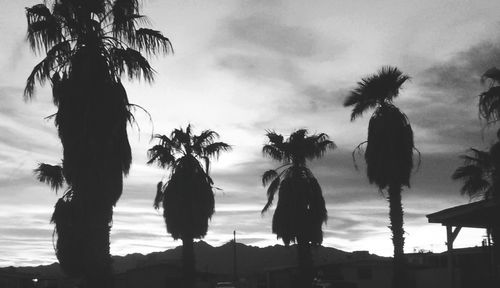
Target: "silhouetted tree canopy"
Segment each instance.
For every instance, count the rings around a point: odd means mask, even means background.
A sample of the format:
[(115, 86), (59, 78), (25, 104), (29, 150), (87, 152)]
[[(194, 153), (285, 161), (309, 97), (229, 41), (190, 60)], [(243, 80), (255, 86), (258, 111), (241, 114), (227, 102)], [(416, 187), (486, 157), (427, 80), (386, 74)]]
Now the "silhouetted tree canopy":
[(380, 106), (384, 103), (392, 103), (393, 99), (399, 95), (399, 91), (401, 87), (410, 77), (404, 74), (396, 67), (385, 66), (381, 68), (379, 72), (370, 76), (364, 78), (359, 82), (358, 82), (356, 87), (345, 100), (344, 105), (345, 107), (352, 106), (351, 121), (362, 115), (366, 110), (376, 108)]
[(327, 213), (321, 188), (313, 174), (306, 166), (306, 160), (311, 160), (322, 157), (328, 149), (334, 149), (335, 145), (324, 133), (309, 135), (306, 129), (301, 129), (292, 133), (286, 141), (283, 136), (269, 130), (266, 135), (269, 141), (263, 148), (263, 154), (284, 164), (276, 169), (266, 171), (261, 178), (264, 186), (269, 185), (267, 192), (268, 200), (261, 213), (266, 212), (272, 205), (276, 192), (278, 192), (278, 203), (273, 218), (272, 231), (288, 245), (292, 242), (296, 242), (300, 234), (307, 242), (313, 244), (321, 244), (323, 239), (321, 226), (327, 219)]
[(176, 239), (188, 236), (195, 238), (201, 238), (205, 236), (208, 228), (208, 222), (214, 212), (214, 205), (213, 182), (209, 175), (210, 158), (218, 158), (221, 152), (230, 151), (231, 146), (223, 142), (214, 142), (220, 136), (212, 130), (204, 130), (198, 135), (192, 135), (191, 124), (185, 129), (175, 129), (169, 136), (156, 134), (155, 138), (159, 140), (158, 144), (153, 146), (148, 152), (149, 159), (148, 164), (156, 164), (171, 171), (168, 183), (158, 183), (154, 206), (158, 209), (162, 203), (164, 210), (164, 216), (168, 232)]
[(471, 199), (474, 198), (490, 199), (493, 194), (493, 190), (492, 175), (494, 166), (493, 165), (491, 156), (488, 151), (483, 151), (471, 148), (467, 152), (467, 154), (461, 155), (464, 165), (457, 168), (452, 175), (452, 180), (461, 180), (463, 183), (461, 190), (462, 195), (468, 195)]

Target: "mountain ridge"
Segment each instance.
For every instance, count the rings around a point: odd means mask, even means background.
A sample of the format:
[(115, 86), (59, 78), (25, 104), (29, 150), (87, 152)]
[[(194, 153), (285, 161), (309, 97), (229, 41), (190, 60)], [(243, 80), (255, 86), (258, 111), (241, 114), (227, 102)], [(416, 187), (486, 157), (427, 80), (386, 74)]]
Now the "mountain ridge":
[[(259, 247), (248, 245), (241, 243), (236, 243), (237, 267), (238, 274), (247, 275), (264, 272), (277, 267), (285, 267), (296, 266), (297, 260), (295, 245), (287, 246), (278, 245), (263, 247)], [(214, 247), (202, 240), (194, 243), (194, 249), (196, 260), (196, 267), (198, 271), (203, 272), (219, 274), (233, 274), (233, 241), (230, 241), (218, 247)], [(182, 265), (182, 245), (163, 251), (149, 253), (145, 255), (140, 253), (133, 253), (122, 256), (112, 256), (114, 271), (116, 273), (122, 273), (132, 269), (149, 266), (167, 264), (178, 265)], [(318, 246), (312, 248), (313, 259), (316, 265), (320, 265), (330, 263), (345, 262), (353, 259), (353, 255), (360, 252), (346, 252), (335, 248)], [(47, 265), (16, 267), (1, 267), (0, 271), (12, 271), (29, 274), (33, 274), (37, 275), (41, 278), (59, 278), (64, 276), (57, 262)], [(385, 258), (366, 252), (362, 252), (364, 259)]]

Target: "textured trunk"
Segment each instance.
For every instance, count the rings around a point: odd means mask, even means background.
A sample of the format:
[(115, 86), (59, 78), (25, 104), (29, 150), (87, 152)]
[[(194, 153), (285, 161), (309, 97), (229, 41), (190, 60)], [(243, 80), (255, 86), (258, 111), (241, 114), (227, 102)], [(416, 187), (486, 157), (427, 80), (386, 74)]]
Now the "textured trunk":
[(297, 250), (299, 273), (299, 278), (297, 282), (298, 286), (295, 287), (302, 288), (308, 288), (312, 287), (313, 275), (313, 264), (312, 259), (311, 248), (309, 242), (303, 237), (297, 237)]
[(112, 215), (112, 206), (94, 198), (97, 196), (95, 194), (87, 198), (84, 204), (84, 221), (83, 226), (85, 240), (83, 244), (84, 254), (83, 254), (85, 285), (86, 288), (113, 288), (113, 280), (110, 250), (110, 223)]
[[(500, 271), (500, 208), (495, 211), (494, 219), (496, 219), (491, 230), (491, 234), (493, 242), (493, 269), (492, 274), (494, 279), (493, 280), (497, 285), (500, 284), (500, 275), (499, 277)], [(493, 174), (493, 187), (494, 189), (493, 194), (493, 200), (498, 206), (500, 203), (500, 163), (498, 163), (500, 159), (496, 159), (495, 167), (495, 171)]]
[(390, 207), (389, 218), (390, 216), (390, 227), (392, 234), (392, 239), (394, 248), (393, 269), (393, 273), (392, 288), (406, 288), (406, 264), (404, 252), (404, 245), (403, 212), (401, 197), (402, 187), (398, 184), (393, 184), (389, 186), (388, 193), (389, 194), (388, 199)]
[[(493, 265), (494, 263), (493, 271), (493, 275), (494, 281), (499, 287), (500, 277), (499, 278), (500, 270), (500, 209), (496, 209), (494, 216), (495, 222), (494, 220), (491, 228), (491, 232), (493, 241)], [(493, 186), (493, 194), (492, 196), (493, 200), (496, 204), (500, 204), (500, 142), (497, 142), (491, 147), (490, 151), (491, 157), (492, 155), (494, 169), (492, 174)], [(500, 128), (496, 134), (498, 135), (500, 141)]]
[(183, 245), (182, 249), (183, 271), (183, 276), (184, 288), (193, 288), (195, 283), (195, 263), (194, 252), (193, 237), (183, 237), (182, 239)]

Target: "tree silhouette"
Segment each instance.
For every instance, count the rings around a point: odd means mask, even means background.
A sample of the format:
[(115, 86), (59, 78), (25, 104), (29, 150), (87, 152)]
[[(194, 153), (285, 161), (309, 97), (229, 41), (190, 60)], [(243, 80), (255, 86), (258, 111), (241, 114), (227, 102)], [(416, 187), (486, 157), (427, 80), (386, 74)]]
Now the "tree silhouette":
[[(467, 151), (470, 155), (466, 154), (459, 156), (464, 160), (464, 165), (457, 168), (452, 175), (452, 180), (460, 180), (464, 183), (461, 189), (461, 195), (468, 195), (470, 199), (479, 198), (483, 200), (487, 200), (492, 198), (494, 188), (493, 185), (493, 175), (495, 174), (493, 160), (489, 151), (483, 151), (471, 148)], [(488, 239), (491, 235), (491, 229), (487, 228)]]
[(313, 174), (306, 165), (306, 160), (311, 160), (322, 157), (328, 149), (335, 149), (335, 144), (328, 139), (328, 135), (322, 133), (309, 136), (307, 130), (301, 129), (292, 133), (285, 141), (283, 136), (269, 130), (266, 135), (269, 141), (263, 148), (263, 154), (284, 164), (280, 167), (266, 171), (261, 178), (264, 186), (269, 185), (267, 192), (268, 201), (262, 211), (264, 214), (271, 206), (277, 191), (278, 193), (278, 201), (272, 223), (272, 232), (282, 239), (286, 247), (292, 242), (297, 243), (297, 248), (300, 277), (297, 287), (311, 287), (313, 279), (311, 245), (320, 245), (323, 239), (322, 226), (327, 220), (327, 212), (321, 188)]
[(208, 228), (208, 222), (214, 212), (214, 203), (213, 182), (209, 175), (210, 159), (219, 156), (221, 152), (230, 151), (232, 146), (222, 142), (214, 142), (220, 136), (212, 130), (206, 130), (197, 135), (192, 135), (191, 124), (185, 129), (175, 129), (169, 137), (164, 135), (155, 135), (159, 143), (148, 150), (149, 164), (157, 163), (162, 168), (170, 169), (171, 173), (167, 183), (158, 182), (154, 206), (158, 210), (161, 204), (164, 210), (163, 215), (167, 230), (175, 240), (181, 239), (183, 244), (183, 261), (184, 287), (190, 288), (194, 287), (195, 271), (195, 263), (193, 245), (193, 238), (202, 238), (206, 235)]
[[(58, 109), (54, 120), (63, 146), (63, 165), (59, 168), (68, 186), (68, 190), (56, 205), (53, 217), (58, 237), (56, 253), (64, 270), (74, 276), (84, 276), (87, 287), (112, 287), (111, 258), (109, 252), (109, 237), (113, 208), (122, 193), (123, 175), (128, 173), (132, 159), (127, 133), (127, 123), (133, 120), (132, 110), (134, 106), (129, 104), (127, 94), (120, 79), (125, 72), (129, 79), (143, 78), (147, 81), (153, 81), (153, 70), (142, 52), (148, 55), (172, 52), (170, 41), (158, 31), (145, 28), (138, 28), (138, 24), (147, 24), (147, 18), (139, 13), (139, 0), (53, 0), (26, 9), (28, 24), (27, 38), (32, 50), (45, 54), (45, 58), (35, 66), (28, 78), (24, 94), (26, 99), (33, 98), (36, 82), (43, 84), (49, 79), (52, 85), (53, 101)], [(63, 234), (68, 235), (64, 229), (70, 229), (77, 237), (62, 237)], [(70, 257), (62, 260), (63, 255)]]
[(487, 124), (491, 124), (497, 122), (500, 118), (500, 70), (494, 67), (488, 70), (483, 74), (480, 81), (488, 85), (488, 89), (479, 95), (479, 101), (478, 105), (480, 117), (487, 121)]
[[(478, 105), (480, 117), (486, 120), (488, 126), (500, 120), (500, 70), (494, 67), (485, 72), (482, 77), (482, 82), (488, 84), (488, 89), (479, 95), (479, 101)], [(500, 128), (497, 132), (497, 142), (493, 144), (489, 151), (492, 163), (492, 173), (491, 177), (492, 181), (492, 195), (491, 199), (500, 206)], [(491, 229), (494, 246), (494, 258), (497, 266), (500, 265), (500, 220), (497, 220)], [(497, 209), (495, 219), (500, 219), (500, 209)], [(500, 282), (498, 275), (495, 281)]]
[(493, 164), (489, 151), (483, 151), (472, 148), (470, 148), (467, 154), (461, 156), (464, 162), (464, 165), (457, 168), (452, 175), (452, 180), (460, 180), (464, 183), (461, 189), (461, 195), (467, 195), (471, 198), (491, 199), (493, 192), (493, 182), (492, 178), (493, 172)]
[(413, 133), (407, 116), (393, 105), (393, 99), (399, 95), (400, 87), (410, 78), (395, 67), (383, 67), (378, 73), (362, 79), (344, 102), (344, 106), (352, 106), (351, 121), (362, 115), (364, 111), (371, 108), (375, 109), (369, 123), (367, 145), (365, 155), (365, 159), (367, 166), (367, 175), (370, 182), (376, 184), (381, 192), (387, 188), (387, 197), (390, 207), (389, 215), (391, 224), (392, 238), (394, 249), (394, 267), (393, 288), (400, 288), (405, 287), (404, 233), (403, 224), (403, 209), (401, 201), (402, 186), (410, 187), (410, 176), (413, 165), (413, 152), (414, 148)]

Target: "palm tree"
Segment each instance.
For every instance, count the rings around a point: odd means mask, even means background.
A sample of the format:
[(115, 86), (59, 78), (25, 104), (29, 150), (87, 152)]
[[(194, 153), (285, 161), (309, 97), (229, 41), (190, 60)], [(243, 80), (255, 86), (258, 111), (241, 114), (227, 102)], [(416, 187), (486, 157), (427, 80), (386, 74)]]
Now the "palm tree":
[(493, 172), (493, 165), (491, 155), (488, 151), (484, 151), (471, 148), (467, 151), (470, 155), (466, 154), (461, 156), (464, 162), (464, 165), (457, 168), (452, 175), (452, 180), (462, 180), (463, 184), (461, 191), (461, 195), (467, 195), (471, 198), (491, 199), (493, 192), (493, 182), (492, 178)]
[(320, 245), (323, 239), (322, 226), (327, 220), (327, 213), (321, 187), (311, 171), (306, 165), (306, 160), (311, 160), (322, 157), (328, 149), (335, 149), (335, 144), (323, 133), (308, 136), (308, 131), (303, 128), (292, 133), (285, 141), (283, 136), (269, 130), (266, 135), (269, 141), (263, 148), (263, 154), (283, 164), (276, 169), (272, 169), (265, 172), (262, 177), (262, 182), (264, 186), (270, 185), (267, 191), (268, 200), (262, 211), (264, 214), (271, 206), (277, 191), (278, 193), (278, 201), (272, 223), (272, 232), (282, 239), (286, 247), (292, 242), (297, 243), (297, 250), (300, 275), (299, 287), (311, 287), (313, 279), (311, 245)]
[(390, 207), (389, 217), (391, 222), (390, 226), (394, 248), (394, 267), (393, 288), (405, 287), (404, 281), (405, 277), (403, 210), (401, 199), (402, 186), (410, 187), (410, 176), (413, 165), (413, 152), (414, 148), (413, 133), (407, 116), (398, 109), (393, 103), (393, 99), (399, 95), (400, 87), (410, 78), (395, 67), (383, 67), (378, 73), (362, 79), (344, 102), (344, 106), (352, 106), (351, 121), (362, 115), (365, 111), (371, 108), (375, 109), (369, 123), (367, 145), (365, 155), (365, 159), (367, 166), (367, 175), (370, 182), (378, 186), (380, 192), (387, 188), (387, 197)]
[[(133, 120), (133, 105), (129, 104), (127, 94), (120, 79), (125, 72), (130, 79), (143, 77), (146, 81), (152, 81), (154, 72), (147, 60), (141, 53), (148, 55), (172, 52), (170, 41), (158, 31), (137, 26), (148, 22), (146, 17), (140, 14), (138, 0), (53, 0), (26, 9), (28, 24), (27, 38), (32, 50), (45, 54), (45, 58), (35, 66), (28, 78), (24, 94), (26, 99), (33, 98), (36, 82), (43, 83), (50, 79), (52, 86), (53, 100), (58, 109), (54, 120), (63, 146), (63, 161), (61, 171), (69, 190), (61, 199), (66, 205), (56, 205), (54, 216), (64, 212), (73, 214), (74, 220), (69, 227), (83, 237), (76, 243), (61, 244), (58, 238), (57, 255), (75, 255), (79, 257), (73, 261), (61, 261), (64, 270), (85, 278), (87, 287), (112, 287), (111, 261), (109, 250), (109, 237), (113, 208), (122, 193), (123, 176), (128, 173), (131, 162), (131, 151), (127, 134), (127, 123)], [(60, 230), (59, 219), (69, 219), (65, 217), (53, 217), (58, 235), (65, 232)], [(63, 249), (78, 249), (73, 253), (67, 253)], [(68, 267), (66, 263), (80, 263), (74, 267)], [(75, 239), (62, 237), (69, 241)]]
[[(485, 72), (481, 79), (483, 83), (488, 82), (488, 89), (479, 95), (479, 115), (486, 121), (488, 126), (500, 120), (500, 70), (494, 67)], [(491, 157), (492, 171), (491, 177), (492, 181), (492, 186), (491, 199), (498, 204), (500, 203), (500, 128), (497, 132), (498, 141), (492, 145), (489, 152)], [(491, 228), (494, 247), (494, 258), (497, 266), (500, 264), (500, 220)], [(495, 219), (500, 219), (500, 212), (498, 208)]]
[(195, 271), (195, 263), (193, 245), (193, 238), (202, 238), (206, 235), (208, 228), (208, 222), (214, 212), (214, 204), (213, 181), (209, 175), (210, 159), (214, 157), (218, 158), (221, 152), (230, 151), (231, 146), (223, 142), (214, 142), (220, 136), (212, 130), (206, 130), (197, 135), (192, 135), (191, 124), (185, 129), (175, 129), (169, 136), (161, 135), (155, 135), (159, 143), (148, 150), (149, 164), (157, 163), (162, 168), (170, 169), (171, 173), (167, 183), (159, 182), (157, 186), (157, 192), (154, 202), (154, 207), (158, 210), (161, 204), (164, 210), (163, 215), (166, 225), (167, 232), (176, 240), (181, 238), (183, 245), (183, 261), (184, 287), (194, 287)]
[[(468, 195), (470, 199), (479, 198), (485, 200), (491, 199), (493, 194), (493, 179), (494, 171), (493, 160), (489, 151), (483, 151), (472, 148), (468, 150), (469, 155), (465, 154), (460, 156), (464, 161), (464, 165), (457, 168), (452, 175), (452, 180), (460, 180), (464, 183), (461, 189), (461, 195)], [(491, 229), (487, 228), (488, 239), (490, 239), (491, 233)]]

